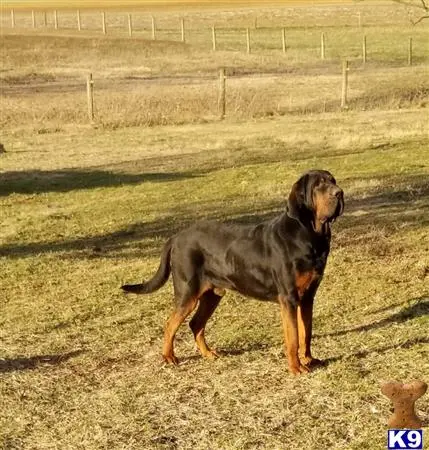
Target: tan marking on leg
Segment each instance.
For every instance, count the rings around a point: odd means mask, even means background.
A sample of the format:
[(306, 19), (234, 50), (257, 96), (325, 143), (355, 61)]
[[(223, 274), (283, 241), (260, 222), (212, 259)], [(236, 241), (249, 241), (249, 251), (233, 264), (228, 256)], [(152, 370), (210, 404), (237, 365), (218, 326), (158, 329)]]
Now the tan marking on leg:
[(298, 337), (297, 314), (296, 308), (286, 301), (281, 299), (280, 298), (280, 303), (282, 323), (285, 341), (285, 353), (288, 359), (289, 369), (290, 372), (295, 375), (309, 371), (307, 367), (301, 365), (298, 356)]
[(313, 309), (313, 299), (307, 299), (298, 306), (298, 324), (299, 346), (299, 352), (301, 361), (305, 366), (309, 367), (320, 361), (312, 357), (311, 350), (312, 325)]
[(197, 303), (197, 299), (190, 299), (185, 306), (175, 310), (171, 315), (166, 324), (164, 336), (164, 342), (162, 354), (164, 359), (167, 363), (178, 364), (178, 360), (174, 354), (174, 341), (175, 335), (179, 327), (190, 313), (194, 310)]

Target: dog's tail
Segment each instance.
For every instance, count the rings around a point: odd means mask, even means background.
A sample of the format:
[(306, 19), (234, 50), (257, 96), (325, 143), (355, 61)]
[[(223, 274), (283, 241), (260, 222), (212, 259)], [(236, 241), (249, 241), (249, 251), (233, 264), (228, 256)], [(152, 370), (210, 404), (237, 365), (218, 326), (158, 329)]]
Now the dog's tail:
[(170, 262), (171, 258), (172, 238), (170, 238), (165, 244), (162, 251), (160, 264), (158, 269), (154, 276), (150, 280), (146, 282), (141, 284), (130, 285), (126, 285), (120, 286), (124, 291), (139, 294), (144, 294), (151, 293), (157, 290), (163, 286), (167, 281), (169, 277), (171, 270)]

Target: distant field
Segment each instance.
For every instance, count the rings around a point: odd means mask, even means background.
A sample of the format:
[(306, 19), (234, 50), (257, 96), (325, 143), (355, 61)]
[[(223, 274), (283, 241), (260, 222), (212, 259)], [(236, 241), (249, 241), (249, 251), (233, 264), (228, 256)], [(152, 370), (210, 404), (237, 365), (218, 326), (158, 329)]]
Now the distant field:
[[(79, 7), (80, 8), (102, 8), (113, 9), (124, 8), (161, 9), (171, 10), (171, 8), (179, 9), (198, 8), (216, 8), (223, 9), (228, 8), (259, 7), (272, 7), (284, 5), (333, 4), (350, 4), (353, 0), (327, 0), (303, 1), (295, 0), (273, 1), (251, 0), (247, 1), (237, 0), (226, 1), (196, 0), (181, 1), (177, 0), (155, 1), (135, 0), (115, 1), (96, 1), (74, 0), (69, 2), (64, 0), (60, 0), (53, 2), (48, 0), (34, 1), (17, 0), (13, 1), (2, 1), (2, 7), (6, 9), (13, 8), (25, 9), (34, 8), (40, 9), (53, 8), (62, 8), (66, 9)], [(375, 2), (379, 4), (384, 2)]]
[[(100, 10), (82, 10), (80, 32), (75, 11), (59, 11), (59, 30), (54, 30), (52, 10), (48, 10), (46, 27), (42, 10), (36, 12), (34, 30), (29, 10), (15, 11), (16, 28), (12, 28), (9, 11), (2, 10), (2, 39), (0, 141), (6, 150), (0, 156), (0, 448), (9, 450), (84, 449), (200, 449), (377, 450), (386, 448), (386, 425), (391, 404), (379, 391), (383, 380), (429, 380), (429, 158), (428, 154), (429, 32), (424, 22), (412, 27), (405, 8), (394, 4), (357, 3), (267, 8), (263, 7), (163, 9), (154, 14), (158, 26), (156, 40), (151, 39), (151, 17), (147, 11), (133, 10), (134, 34), (128, 37), (126, 8), (107, 11), (107, 35), (101, 33)], [(332, 254), (315, 304), (314, 351), (328, 366), (298, 378), (289, 377), (283, 352), (279, 308), (228, 292), (207, 328), (207, 340), (222, 356), (214, 361), (205, 361), (197, 354), (187, 323), (179, 330), (176, 350), (181, 363), (175, 368), (161, 364), (160, 355), (164, 322), (171, 310), (172, 283), (150, 296), (124, 296), (118, 286), (150, 277), (158, 265), (161, 246), (169, 236), (200, 218), (255, 223), (283, 212), (290, 187), (300, 174), (313, 167), (331, 170), (345, 192), (346, 212), (333, 226)], [(227, 69), (226, 120), (218, 120), (218, 69)], [(348, 106), (340, 109), (342, 59), (350, 60)], [(86, 75), (94, 74), (95, 118), (91, 124), (87, 118)], [(429, 425), (429, 395), (417, 402), (419, 416)], [(218, 50), (212, 51), (211, 26), (218, 26)], [(251, 28), (252, 53), (246, 54), (245, 27)], [(367, 35), (367, 63), (362, 63), (362, 36)], [(287, 50), (282, 52), (280, 29), (286, 27)], [(321, 32), (326, 37), (326, 56), (320, 59)], [(180, 18), (185, 17), (186, 41), (181, 43)], [(413, 65), (408, 64), (409, 37), (413, 37)]]
[[(114, 128), (125, 126), (183, 123), (213, 120), (217, 115), (217, 79), (219, 67), (227, 68), (227, 116), (243, 119), (272, 115), (319, 113), (339, 110), (342, 58), (350, 61), (349, 105), (351, 109), (393, 108), (426, 105), (429, 88), (427, 73), (429, 57), (429, 31), (422, 23), (413, 28), (403, 7), (388, 5), (371, 6), (354, 4), (343, 6), (326, 6), (247, 9), (232, 11), (172, 11), (156, 14), (156, 40), (152, 39), (151, 16), (143, 12), (133, 12), (133, 36), (129, 38), (126, 12), (113, 11), (106, 14), (107, 35), (102, 36), (100, 12), (91, 11), (81, 12), (81, 32), (77, 28), (76, 12), (65, 11), (58, 14), (59, 30), (54, 30), (52, 13), (47, 16), (46, 27), (42, 13), (36, 14), (33, 29), (31, 13), (21, 12), (15, 15), (16, 27), (11, 29), (9, 16), (3, 16), (3, 67), (0, 73), (5, 110), (0, 120), (3, 127), (30, 124), (38, 129), (56, 129), (68, 124), (86, 124), (85, 81), (88, 72), (92, 72), (95, 82), (96, 121), (99, 125)], [(408, 67), (408, 52), (410, 35), (413, 39), (413, 67)], [(212, 51), (212, 25), (217, 26), (217, 52)], [(246, 54), (246, 27), (250, 27), (251, 54)], [(367, 63), (362, 62), (363, 34), (367, 43)], [(180, 20), (185, 17), (185, 42), (181, 42)], [(285, 27), (286, 53), (282, 52), (281, 27)], [(325, 35), (325, 59), (321, 60), (321, 34)]]

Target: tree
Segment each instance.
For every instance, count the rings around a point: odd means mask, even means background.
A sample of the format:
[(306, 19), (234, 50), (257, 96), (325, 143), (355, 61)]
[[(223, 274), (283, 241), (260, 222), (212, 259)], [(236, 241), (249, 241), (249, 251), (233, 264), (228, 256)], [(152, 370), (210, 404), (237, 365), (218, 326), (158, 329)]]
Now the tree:
[(422, 16), (420, 16), (417, 20), (413, 20), (410, 15), (410, 18), (411, 22), (415, 25), (425, 19), (429, 19), (429, 0), (422, 0), (418, 1), (408, 0), (394, 0), (395, 2), (406, 6), (410, 8), (422, 10), (424, 11)]

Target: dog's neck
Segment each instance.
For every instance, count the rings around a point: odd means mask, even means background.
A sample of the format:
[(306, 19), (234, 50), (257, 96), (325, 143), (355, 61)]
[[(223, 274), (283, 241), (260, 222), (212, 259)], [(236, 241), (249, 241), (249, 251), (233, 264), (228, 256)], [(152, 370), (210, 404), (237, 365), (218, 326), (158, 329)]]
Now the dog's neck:
[(313, 231), (316, 235), (321, 236), (327, 237), (329, 240), (331, 233), (331, 228), (329, 220), (322, 220), (318, 218), (316, 213), (306, 208), (297, 208), (288, 203), (286, 211), (287, 215), (301, 223), (306, 229)]

